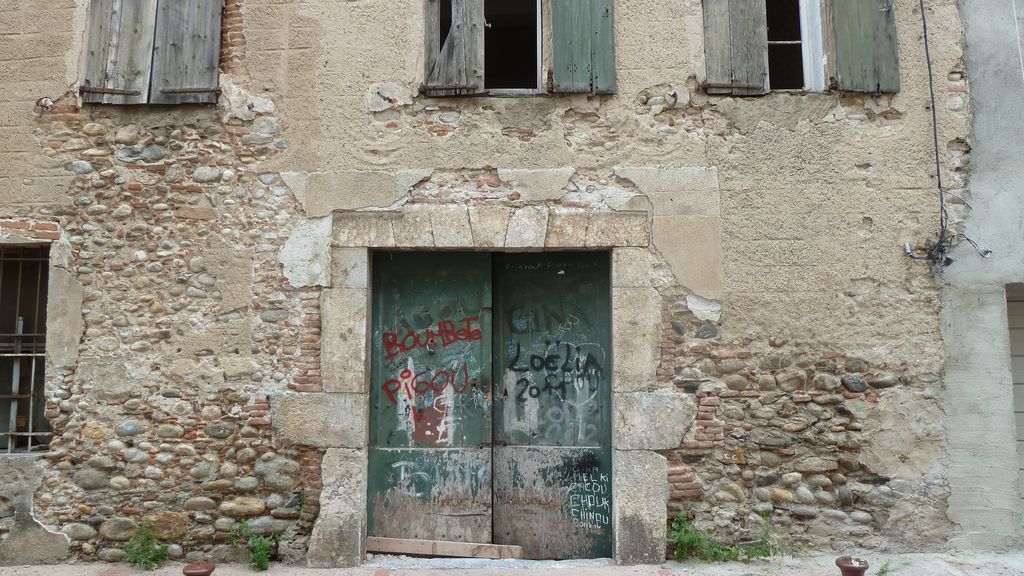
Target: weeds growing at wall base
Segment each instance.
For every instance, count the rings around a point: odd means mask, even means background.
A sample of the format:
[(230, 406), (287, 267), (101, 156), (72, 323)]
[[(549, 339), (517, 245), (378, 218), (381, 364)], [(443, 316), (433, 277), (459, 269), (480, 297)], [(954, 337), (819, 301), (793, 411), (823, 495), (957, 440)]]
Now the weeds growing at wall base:
[(709, 534), (692, 526), (686, 518), (681, 515), (675, 518), (668, 535), (674, 546), (676, 559), (681, 561), (691, 558), (696, 558), (707, 562), (746, 561), (762, 558), (767, 558), (785, 554), (784, 550), (777, 542), (777, 536), (770, 520), (767, 516), (762, 516), (762, 529), (757, 543), (727, 546), (714, 541)]
[(146, 570), (153, 570), (163, 565), (167, 561), (168, 548), (166, 544), (157, 544), (156, 530), (153, 524), (148, 522), (139, 525), (123, 550), (126, 554), (126, 558), (129, 563), (140, 567)]
[(243, 520), (236, 525), (231, 534), (231, 542), (234, 546), (245, 549), (248, 553), (250, 566), (257, 571), (267, 571), (269, 567), (271, 553), (277, 544), (276, 538), (272, 536), (254, 535), (247, 521)]

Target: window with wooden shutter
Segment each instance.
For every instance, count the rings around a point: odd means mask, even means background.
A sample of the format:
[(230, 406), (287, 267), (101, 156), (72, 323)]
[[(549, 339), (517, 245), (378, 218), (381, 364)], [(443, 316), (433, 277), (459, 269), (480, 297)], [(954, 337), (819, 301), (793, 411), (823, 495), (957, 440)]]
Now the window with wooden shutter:
[(704, 30), (708, 94), (758, 95), (767, 92), (768, 60), (768, 47), (765, 0), (704, 0)]
[(897, 42), (893, 4), (893, 0), (835, 0), (832, 4), (836, 66), (836, 79), (840, 90), (880, 93), (898, 92), (900, 88)]
[(484, 0), (426, 0), (425, 45), (425, 80), (422, 91), (431, 96), (444, 96), (480, 93), (484, 91)]
[(614, 13), (612, 0), (552, 0), (552, 41), (553, 63), (552, 68), (554, 92), (608, 94), (615, 93)]
[(222, 0), (92, 0), (90, 4), (85, 76), (80, 89), (84, 102), (112, 104), (146, 104), (216, 103), (218, 95)]

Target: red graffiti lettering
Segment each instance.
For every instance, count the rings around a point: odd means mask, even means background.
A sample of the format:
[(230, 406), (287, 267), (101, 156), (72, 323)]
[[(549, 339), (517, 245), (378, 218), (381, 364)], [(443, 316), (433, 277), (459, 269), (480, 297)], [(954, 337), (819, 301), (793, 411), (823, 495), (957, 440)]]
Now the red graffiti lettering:
[[(468, 364), (464, 362), (462, 367), (456, 367), (451, 371), (444, 369), (434, 372), (432, 377), (425, 378), (429, 371), (422, 371), (413, 375), (409, 369), (403, 369), (399, 374), (399, 378), (387, 380), (382, 387), (392, 405), (397, 405), (400, 393), (410, 400), (420, 397), (432, 392), (436, 395), (442, 394), (449, 386), (458, 394), (463, 394), (470, 388), (471, 380), (468, 374)], [(418, 420), (419, 416), (418, 411), (414, 410), (413, 417)], [(460, 385), (458, 375), (461, 370), (463, 377)]]
[(458, 342), (466, 342), (479, 341), (481, 337), (481, 330), (473, 325), (479, 321), (479, 317), (465, 317), (458, 321), (444, 320), (437, 322), (436, 329), (432, 327), (422, 330), (422, 333), (415, 331), (409, 331), (400, 337), (398, 333), (393, 331), (387, 331), (383, 333), (382, 338), (386, 359), (390, 360), (401, 354), (420, 348), (432, 348), (436, 346), (439, 340), (442, 349)]

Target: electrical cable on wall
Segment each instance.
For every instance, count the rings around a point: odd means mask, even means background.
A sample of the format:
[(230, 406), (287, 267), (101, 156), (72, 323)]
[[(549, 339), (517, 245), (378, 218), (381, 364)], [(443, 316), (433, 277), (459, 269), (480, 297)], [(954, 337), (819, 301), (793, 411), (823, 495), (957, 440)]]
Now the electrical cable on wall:
[[(928, 36), (927, 20), (925, 9), (924, 0), (919, 0), (922, 22), (924, 46), (929, 83), (936, 181), (939, 194), (940, 216), (939, 237), (935, 245), (931, 247), (925, 255), (915, 255), (909, 243), (904, 244), (904, 250), (907, 256), (917, 260), (927, 260), (932, 262), (935, 269), (939, 271), (953, 262), (952, 258), (948, 255), (955, 240), (963, 240), (969, 243), (982, 257), (987, 258), (993, 253), (988, 248), (982, 248), (972, 239), (961, 233), (950, 235), (948, 227), (948, 211), (945, 197), (947, 193), (959, 198), (959, 196), (945, 191), (942, 181), (938, 132), (938, 125), (933, 72)], [(964, 201), (964, 205), (971, 210), (971, 205)]]

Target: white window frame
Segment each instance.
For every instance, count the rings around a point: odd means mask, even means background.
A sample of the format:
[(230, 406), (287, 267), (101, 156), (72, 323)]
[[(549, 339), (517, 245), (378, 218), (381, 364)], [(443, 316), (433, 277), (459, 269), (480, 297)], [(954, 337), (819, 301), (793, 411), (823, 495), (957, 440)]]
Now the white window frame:
[[(485, 89), (485, 94), (489, 96), (503, 96), (514, 97), (542, 95), (546, 93), (544, 89), (543, 80), (543, 51), (544, 45), (543, 40), (543, 11), (542, 0), (536, 0), (536, 36), (537, 40), (535, 88), (519, 88)], [(485, 70), (485, 85), (486, 83), (486, 68)]]
[(821, 0), (799, 0), (801, 21), (801, 33), (805, 88), (809, 91), (821, 92), (825, 91), (825, 74), (826, 58), (824, 50)]
[(773, 88), (771, 82), (771, 67), (767, 66), (768, 76), (767, 83), (769, 92), (797, 92), (801, 91), (820, 92), (825, 92), (825, 72), (826, 58), (823, 45), (822, 13), (821, 0), (799, 0), (800, 32), (801, 36), (800, 43), (801, 47), (804, 85), (803, 89)]

